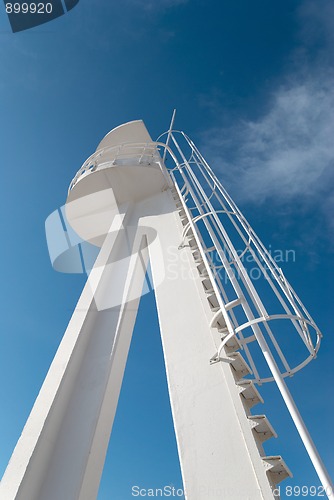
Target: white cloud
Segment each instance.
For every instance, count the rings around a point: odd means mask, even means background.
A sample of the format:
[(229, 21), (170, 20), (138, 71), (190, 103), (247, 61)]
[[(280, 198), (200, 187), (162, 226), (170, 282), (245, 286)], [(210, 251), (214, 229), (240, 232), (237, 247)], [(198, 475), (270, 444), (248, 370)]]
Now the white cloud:
[(269, 201), (283, 206), (295, 201), (304, 209), (317, 205), (330, 226), (331, 223), (331, 210), (334, 206), (333, 196), (334, 186), (334, 66), (332, 57), (334, 48), (334, 4), (332, 0), (305, 0), (298, 10), (299, 32), (299, 44), (290, 55), (290, 67), (281, 79), (282, 83), (271, 96), (271, 103), (266, 112), (259, 118), (253, 121), (241, 120), (229, 127), (225, 126), (208, 131), (205, 138), (206, 155), (212, 162), (224, 183), (230, 190), (232, 195), (241, 200), (258, 204)]
[(210, 130), (206, 136), (207, 156), (212, 158), (216, 170), (238, 197), (246, 201), (261, 203), (269, 198), (281, 202), (295, 197), (314, 198), (322, 195), (333, 181), (334, 167), (334, 78), (327, 73), (326, 77), (311, 79), (279, 88), (273, 97), (272, 104), (268, 112), (256, 121), (242, 121), (230, 128)]
[(334, 45), (334, 2), (331, 0), (305, 0), (300, 6), (298, 11), (301, 24), (301, 37), (305, 45), (308, 46), (321, 43), (329, 49), (332, 49)]

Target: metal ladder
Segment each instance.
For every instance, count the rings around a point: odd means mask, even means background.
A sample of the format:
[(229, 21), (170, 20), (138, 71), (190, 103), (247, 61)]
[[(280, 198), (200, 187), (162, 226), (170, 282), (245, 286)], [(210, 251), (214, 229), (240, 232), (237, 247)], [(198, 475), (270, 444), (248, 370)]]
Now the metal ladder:
[[(276, 433), (266, 416), (262, 414), (252, 414), (251, 409), (259, 403), (263, 403), (263, 400), (253, 381), (245, 378), (244, 377), (253, 373), (240, 352), (242, 346), (236, 336), (231, 336), (227, 341), (223, 347), (223, 354), (222, 359), (229, 364), (236, 386), (238, 392), (251, 428), (253, 436), (266, 471), (269, 482), (274, 490), (276, 485), (285, 479), (292, 476), (291, 472), (280, 455), (272, 456), (267, 456), (263, 448), (263, 443), (272, 437), (277, 437)], [(193, 231), (189, 230), (187, 237), (187, 243), (183, 246), (189, 246), (208, 302), (213, 314), (210, 324), (210, 328), (215, 328), (219, 332), (222, 342), (228, 337), (228, 329), (214, 288), (214, 284), (210, 278), (206, 263), (203, 259)], [(189, 223), (188, 216), (189, 212), (185, 206), (183, 197), (179, 195), (177, 187), (173, 187), (171, 190), (180, 218), (182, 224), (185, 228)], [(240, 303), (236, 303), (231, 305), (229, 309), (236, 307)], [(211, 363), (218, 362), (215, 360), (211, 360)]]

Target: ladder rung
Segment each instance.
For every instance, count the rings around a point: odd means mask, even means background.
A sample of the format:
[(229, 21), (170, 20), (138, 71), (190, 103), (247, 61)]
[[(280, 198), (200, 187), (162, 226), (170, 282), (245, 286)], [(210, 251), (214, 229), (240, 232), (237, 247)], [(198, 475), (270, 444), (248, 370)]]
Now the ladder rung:
[(197, 243), (195, 238), (193, 237), (191, 237), (188, 241), (189, 244), (191, 248), (195, 248), (198, 249)]
[[(225, 321), (224, 320), (224, 324), (223, 326), (217, 325), (218, 329), (218, 331), (221, 335), (221, 338), (227, 337), (226, 336), (229, 332), (227, 327), (225, 323)], [(225, 319), (222, 316), (223, 320)]]
[(218, 309), (215, 314), (211, 320), (210, 324), (210, 328), (221, 327), (227, 326), (225, 324), (225, 322), (221, 309)]
[(264, 465), (268, 476), (273, 483), (276, 484), (289, 477), (293, 477), (293, 475), (281, 456), (266, 456), (261, 458)]
[(259, 439), (261, 443), (267, 440), (272, 437), (276, 437), (278, 436), (265, 415), (249, 415), (248, 418), (251, 423), (251, 426), (254, 432), (254, 435)]
[(214, 291), (212, 285), (211, 280), (208, 278), (207, 278), (202, 281), (202, 283), (203, 287), (206, 293), (212, 293)]
[(239, 352), (229, 353), (227, 360), (229, 361), (230, 365), (233, 369), (237, 378), (239, 379), (249, 374), (253, 374), (250, 368), (242, 356)]
[(217, 297), (215, 293), (214, 293), (209, 296), (208, 297), (208, 301), (211, 308), (214, 312), (218, 311), (220, 308), (220, 306)]
[(202, 263), (203, 261), (203, 259), (198, 249), (196, 249), (192, 252), (193, 256), (193, 257), (196, 263)]
[[(241, 345), (238, 339), (234, 334), (226, 343), (224, 346), (227, 353), (235, 352), (236, 351), (240, 349), (241, 349)], [(226, 333), (221, 336), (221, 337), (223, 341), (226, 336)]]
[(197, 267), (199, 273), (201, 277), (207, 277), (208, 275), (204, 262), (200, 264)]
[[(194, 256), (194, 260), (196, 264), (199, 264), (203, 262), (203, 260), (200, 256), (200, 258), (197, 257), (196, 259)], [(212, 286), (211, 289), (213, 290)]]

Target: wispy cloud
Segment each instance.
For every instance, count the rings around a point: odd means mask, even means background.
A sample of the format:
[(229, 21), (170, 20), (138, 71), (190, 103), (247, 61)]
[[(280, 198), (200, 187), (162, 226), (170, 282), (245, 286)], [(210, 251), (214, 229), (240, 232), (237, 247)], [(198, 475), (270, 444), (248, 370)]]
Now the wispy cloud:
[(300, 32), (303, 43), (307, 46), (315, 44), (322, 45), (327, 48), (326, 52), (328, 53), (330, 48), (334, 48), (334, 4), (332, 0), (305, 0), (301, 5), (298, 11), (300, 22)]
[(322, 78), (300, 82), (279, 88), (274, 94), (271, 109), (257, 121), (242, 121), (229, 128), (210, 130), (206, 136), (206, 143), (214, 162), (227, 183), (233, 188), (235, 187), (244, 200), (259, 203), (273, 197), (283, 201), (295, 196), (313, 196), (321, 193), (332, 179), (334, 170), (334, 77), (328, 75)]
[(301, 26), (300, 33), (301, 44), (291, 55), (292, 65), (282, 77), (279, 85), (272, 93), (269, 105), (263, 115), (253, 121), (240, 118), (230, 126), (223, 126), (207, 131), (204, 141), (206, 150), (206, 155), (211, 161), (219, 175), (234, 197), (245, 202), (260, 205), (264, 203), (274, 205), (288, 212), (293, 204), (295, 210), (310, 214), (314, 208), (323, 219), (327, 238), (333, 229), (332, 214), (334, 207), (334, 198), (332, 193), (334, 188), (334, 65), (331, 59), (334, 46), (334, 4), (326, 0), (320, 0), (322, 12), (318, 1), (306, 0), (299, 12)]

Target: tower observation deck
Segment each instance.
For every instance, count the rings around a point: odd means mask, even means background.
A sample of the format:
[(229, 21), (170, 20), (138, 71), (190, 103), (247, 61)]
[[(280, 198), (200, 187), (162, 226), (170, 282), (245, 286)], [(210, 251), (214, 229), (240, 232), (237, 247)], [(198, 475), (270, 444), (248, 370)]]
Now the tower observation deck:
[[(259, 386), (271, 382), (276, 383), (328, 497), (333, 497), (333, 485), (284, 380), (316, 358), (322, 335), (285, 276), (199, 151), (186, 134), (173, 129), (174, 115), (170, 129), (153, 142), (142, 120), (126, 123), (109, 132), (76, 174), (69, 187), (65, 209), (67, 223), (80, 239), (99, 248), (99, 253), (61, 343), (0, 485), (0, 500), (91, 500), (96, 498), (121, 386), (133, 329), (149, 261), (156, 300), (172, 411), (185, 494), (187, 500), (228, 499), (277, 499), (276, 485), (292, 474), (281, 455), (266, 455), (263, 443), (276, 434), (266, 415), (252, 409), (263, 404)], [(173, 280), (169, 273), (171, 249), (175, 250)]]

